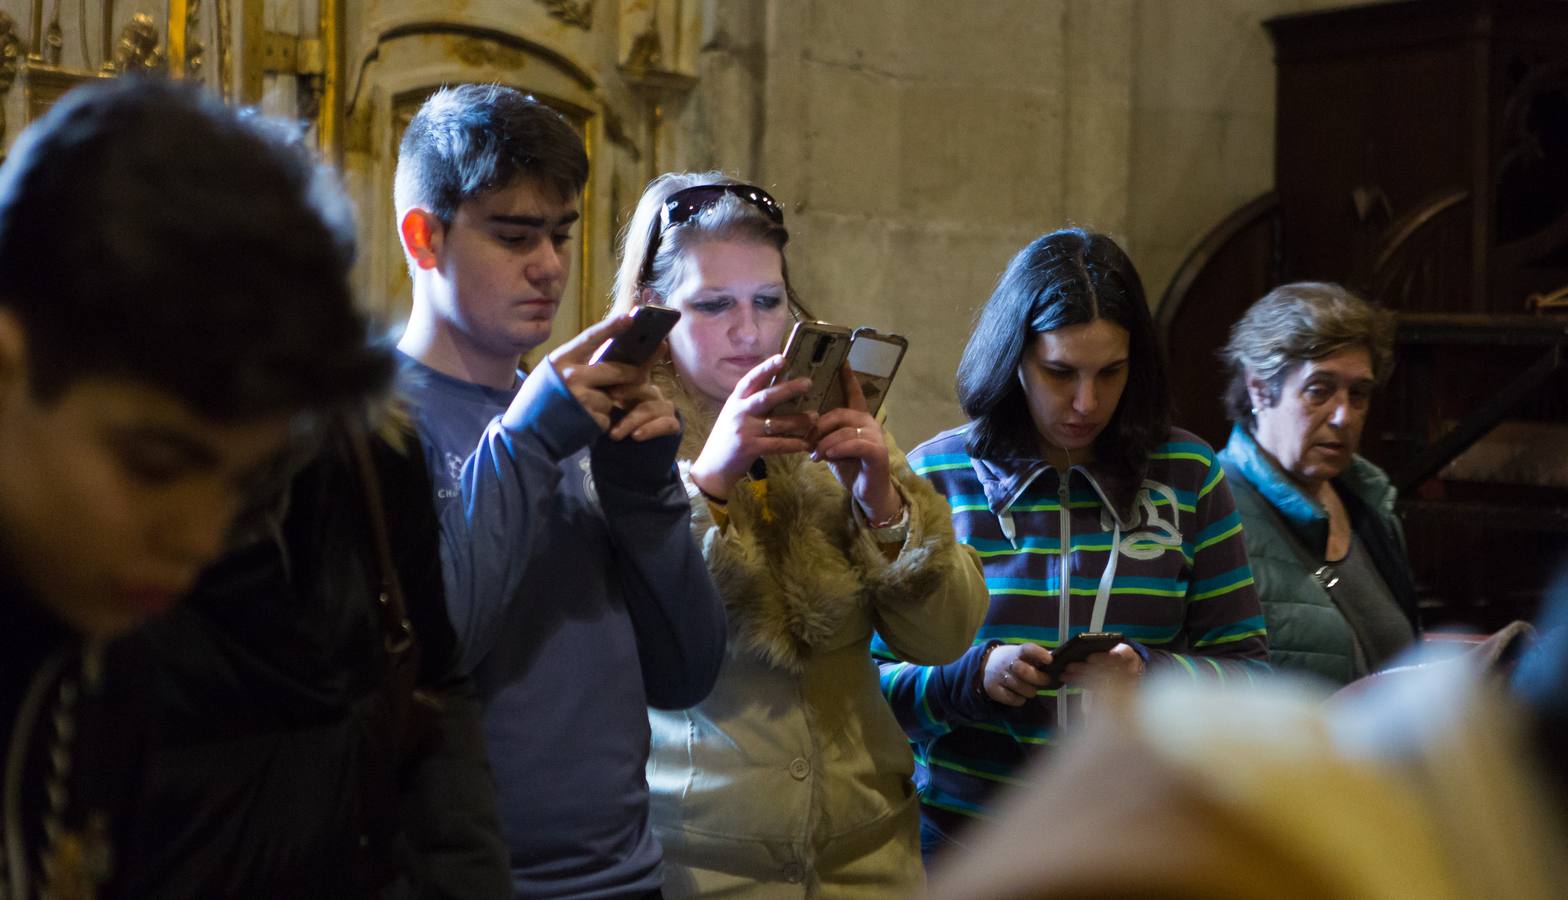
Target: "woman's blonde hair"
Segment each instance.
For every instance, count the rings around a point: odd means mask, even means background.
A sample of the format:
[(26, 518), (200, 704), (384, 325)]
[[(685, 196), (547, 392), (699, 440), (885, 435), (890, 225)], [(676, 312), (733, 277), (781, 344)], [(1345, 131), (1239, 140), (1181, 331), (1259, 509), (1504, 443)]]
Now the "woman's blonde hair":
[[(756, 207), (736, 196), (727, 194), (710, 203), (683, 224), (661, 229), (661, 210), (672, 195), (687, 188), (715, 184), (739, 184), (743, 183), (718, 171), (665, 173), (648, 184), (621, 238), (620, 261), (613, 288), (609, 314), (625, 313), (641, 303), (642, 289), (646, 287), (667, 298), (683, 276), (683, 266), (687, 251), (701, 242), (727, 240), (757, 241), (775, 247), (780, 253), (786, 293), (794, 310), (800, 310), (789, 281), (787, 262), (782, 259), (789, 232)], [(644, 272), (649, 246), (657, 238), (658, 246), (646, 277)]]
[(1299, 282), (1279, 286), (1254, 303), (1232, 328), (1230, 338), (1220, 355), (1230, 368), (1231, 378), (1224, 398), (1229, 419), (1251, 430), (1255, 416), (1247, 384), (1250, 376), (1264, 381), (1269, 402), (1277, 402), (1285, 377), (1304, 361), (1319, 359), (1351, 347), (1365, 347), (1370, 355), (1374, 378), (1381, 386), (1392, 372), (1394, 315), (1365, 301), (1336, 283)]

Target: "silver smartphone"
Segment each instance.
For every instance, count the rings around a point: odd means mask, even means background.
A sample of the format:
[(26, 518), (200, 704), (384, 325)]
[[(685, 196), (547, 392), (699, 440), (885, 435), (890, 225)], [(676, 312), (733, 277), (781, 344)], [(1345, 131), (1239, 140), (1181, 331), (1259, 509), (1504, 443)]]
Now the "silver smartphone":
[[(867, 404), (868, 412), (874, 417), (878, 415), (907, 348), (907, 339), (897, 334), (882, 334), (869, 327), (861, 327), (853, 332), (847, 359), (850, 368), (859, 383)], [(840, 379), (836, 378), (823, 401), (821, 412), (847, 405), (847, 396)]]

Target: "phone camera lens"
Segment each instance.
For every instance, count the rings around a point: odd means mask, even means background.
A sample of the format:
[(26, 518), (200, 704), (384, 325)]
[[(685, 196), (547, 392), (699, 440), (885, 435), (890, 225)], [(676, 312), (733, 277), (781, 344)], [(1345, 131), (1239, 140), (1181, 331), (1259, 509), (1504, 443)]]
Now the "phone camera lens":
[(814, 350), (812, 361), (813, 366), (818, 365), (822, 362), (831, 343), (831, 339), (826, 334), (818, 337)]

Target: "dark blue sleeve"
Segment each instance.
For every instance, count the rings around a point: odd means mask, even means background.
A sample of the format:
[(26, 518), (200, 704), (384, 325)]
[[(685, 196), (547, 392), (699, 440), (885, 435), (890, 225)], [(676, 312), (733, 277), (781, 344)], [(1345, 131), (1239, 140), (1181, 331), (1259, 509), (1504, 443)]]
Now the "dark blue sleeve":
[(951, 664), (935, 666), (922, 666), (899, 660), (878, 636), (873, 638), (872, 651), (880, 670), (881, 688), (899, 722), (912, 741), (920, 741), (938, 737), (952, 730), (952, 725), (989, 720), (996, 717), (996, 705), (973, 689), (979, 682), (979, 668), (987, 647), (993, 642), (978, 642)]
[(441, 549), (448, 613), (462, 648), (460, 671), (471, 672), (492, 646), (500, 619), (519, 595), (521, 577), (528, 564), (538, 535), (551, 524), (548, 509), (562, 478), (560, 462), (597, 438), (603, 432), (587, 411), (582, 408), (548, 361), (541, 363), (526, 380), (506, 411), (490, 423), (462, 467), (458, 498), (437, 504), (441, 522)]
[(597, 439), (591, 451), (594, 480), (617, 554), (624, 598), (636, 634), (648, 704), (659, 709), (683, 709), (699, 703), (712, 690), (724, 657), (727, 629), (723, 606), (690, 528), (690, 505), (674, 461), (681, 440), (678, 434), (644, 441)]

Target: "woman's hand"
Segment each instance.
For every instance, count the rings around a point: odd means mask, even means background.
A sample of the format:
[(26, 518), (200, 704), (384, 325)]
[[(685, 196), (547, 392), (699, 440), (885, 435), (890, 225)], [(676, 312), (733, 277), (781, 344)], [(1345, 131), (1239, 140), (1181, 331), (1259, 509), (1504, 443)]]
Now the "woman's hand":
[(996, 645), (987, 658), (983, 672), (983, 693), (993, 701), (1009, 706), (1018, 707), (1035, 697), (1037, 689), (1047, 687), (1052, 679), (1044, 672), (1052, 657), (1051, 652), (1036, 644), (1025, 643), (1016, 645), (1002, 644)]
[(828, 461), (841, 485), (850, 491), (869, 522), (886, 523), (898, 516), (904, 502), (892, 483), (888, 451), (882, 428), (870, 414), (857, 378), (846, 362), (840, 371), (840, 378), (845, 390), (848, 405), (821, 415), (811, 436), (815, 445), (811, 459)]
[(804, 452), (812, 448), (805, 436), (811, 432), (815, 414), (771, 415), (774, 408), (805, 393), (811, 386), (810, 379), (798, 379), (768, 388), (768, 381), (785, 366), (782, 354), (767, 359), (743, 376), (719, 413), (708, 439), (690, 471), (691, 478), (702, 491), (721, 500), (728, 498), (733, 487), (760, 456)]
[(1062, 681), (1067, 684), (1077, 684), (1090, 689), (1120, 684), (1126, 686), (1134, 685), (1141, 679), (1146, 667), (1142, 657), (1133, 647), (1125, 643), (1118, 643), (1108, 651), (1089, 655), (1084, 661), (1067, 665), (1062, 674)]

